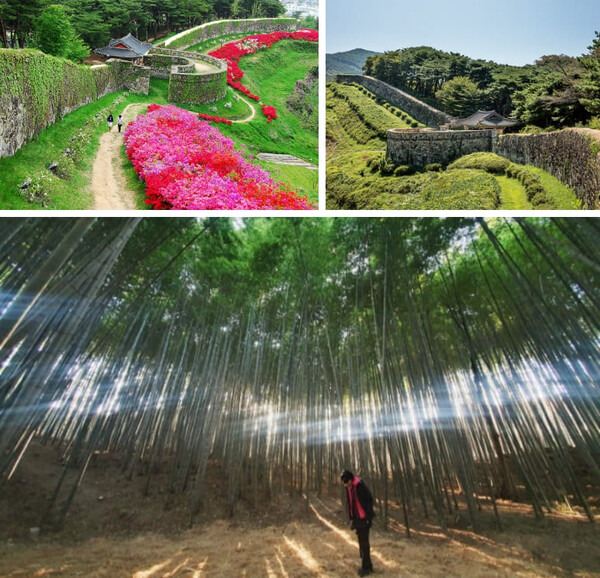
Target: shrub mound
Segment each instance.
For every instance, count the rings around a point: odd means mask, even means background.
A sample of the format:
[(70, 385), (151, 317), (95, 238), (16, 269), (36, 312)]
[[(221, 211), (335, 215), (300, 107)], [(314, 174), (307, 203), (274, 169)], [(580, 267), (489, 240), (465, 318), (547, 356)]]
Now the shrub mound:
[(503, 175), (511, 163), (508, 159), (502, 157), (496, 154), (487, 152), (477, 152), (459, 158), (448, 166), (448, 170), (461, 169), (479, 169), (489, 173)]

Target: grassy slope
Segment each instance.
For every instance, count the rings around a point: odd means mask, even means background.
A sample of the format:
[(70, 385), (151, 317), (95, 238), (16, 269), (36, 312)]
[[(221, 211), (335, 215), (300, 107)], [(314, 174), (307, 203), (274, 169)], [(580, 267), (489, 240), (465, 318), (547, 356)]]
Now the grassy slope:
[[(257, 120), (250, 123), (220, 127), (223, 133), (236, 141), (246, 143), (248, 150), (254, 154), (261, 152), (291, 154), (317, 165), (318, 160), (318, 135), (313, 131), (306, 131), (298, 117), (288, 110), (285, 104), (288, 97), (294, 89), (295, 82), (305, 77), (310, 68), (317, 66), (318, 58), (317, 44), (297, 41), (283, 41), (276, 44), (269, 50), (245, 57), (239, 63), (245, 74), (242, 81), (250, 90), (261, 98), (261, 102), (276, 107), (278, 118), (269, 124), (263, 116), (259, 105), (255, 103), (257, 110)], [(318, 100), (316, 85), (310, 97), (316, 108)]]
[(327, 194), (327, 209), (368, 210), (372, 209), (395, 210), (492, 210), (498, 207), (501, 190), (495, 178), (481, 171), (469, 169), (458, 169), (451, 172), (434, 173), (428, 172), (405, 177), (381, 176), (379, 172), (372, 172), (367, 166), (368, 161), (380, 156), (379, 152), (369, 152), (360, 151), (347, 153), (337, 158), (336, 166), (328, 165), (327, 176), (327, 191), (335, 190), (335, 196)]
[[(248, 77), (243, 80), (268, 103), (277, 107), (279, 118), (269, 125), (256, 104), (256, 118), (251, 122), (229, 126), (215, 125), (237, 144), (245, 144), (250, 153), (273, 152), (293, 154), (316, 164), (318, 156), (317, 134), (302, 128), (298, 119), (286, 109), (284, 104), (296, 81), (304, 77), (309, 68), (317, 64), (317, 45), (312, 43), (308, 51), (299, 49), (298, 42), (283, 41), (272, 48), (253, 57), (254, 62), (247, 64), (243, 59), (242, 66)], [(19, 192), (18, 185), (28, 177), (42, 173), (49, 164), (60, 158), (61, 151), (68, 147), (69, 140), (83, 123), (109, 105), (115, 118), (128, 104), (137, 102), (167, 104), (168, 80), (151, 79), (150, 95), (121, 94), (125, 99), (117, 106), (110, 106), (119, 94), (108, 95), (67, 115), (62, 119), (42, 132), (37, 138), (20, 149), (14, 156), (0, 159), (0, 209), (40, 209), (44, 207), (26, 201)], [(86, 150), (84, 158), (68, 181), (53, 178), (50, 209), (90, 209), (94, 201), (89, 191), (93, 160), (98, 148), (98, 138), (105, 128), (102, 120)], [(316, 202), (319, 198), (315, 171), (294, 167), (278, 169), (273, 176)], [(248, 105), (241, 100), (235, 101), (232, 90), (228, 89), (227, 97), (216, 104), (181, 106), (190, 110), (232, 118), (246, 118), (249, 114)], [(143, 208), (144, 188), (128, 162), (123, 162), (128, 182), (140, 192), (139, 208)], [(284, 79), (284, 83), (272, 78), (277, 71)], [(223, 107), (227, 103), (232, 103), (230, 110)], [(313, 98), (316, 107), (316, 90)]]
[[(391, 128), (409, 128), (413, 119), (407, 116), (407, 121), (400, 118), (384, 107), (379, 105), (356, 87), (351, 85), (342, 85), (336, 84), (334, 90), (330, 84), (326, 92), (326, 110), (327, 157), (329, 161), (341, 155), (361, 150), (370, 151), (386, 151), (385, 131)], [(361, 112), (356, 111), (357, 106)]]

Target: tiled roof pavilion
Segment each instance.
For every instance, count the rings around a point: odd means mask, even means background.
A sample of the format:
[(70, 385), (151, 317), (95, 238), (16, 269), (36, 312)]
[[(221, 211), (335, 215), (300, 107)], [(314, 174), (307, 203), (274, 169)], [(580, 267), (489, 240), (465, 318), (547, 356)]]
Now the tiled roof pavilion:
[(497, 128), (502, 129), (514, 126), (519, 122), (507, 119), (495, 111), (482, 111), (480, 110), (468, 117), (461, 119), (456, 119), (453, 124), (469, 127), (474, 127)]
[(153, 46), (152, 44), (140, 41), (130, 34), (120, 39), (114, 39), (110, 41), (108, 46), (95, 49), (93, 52), (104, 55), (110, 58), (118, 58), (128, 60), (135, 60), (147, 54)]

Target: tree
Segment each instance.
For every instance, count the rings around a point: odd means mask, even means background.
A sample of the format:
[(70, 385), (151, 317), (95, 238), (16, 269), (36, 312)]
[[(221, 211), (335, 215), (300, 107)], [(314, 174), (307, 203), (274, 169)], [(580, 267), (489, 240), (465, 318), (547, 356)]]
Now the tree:
[(464, 117), (476, 112), (482, 100), (482, 93), (474, 82), (466, 77), (456, 77), (451, 80), (447, 81), (436, 94), (436, 98), (442, 103), (445, 111), (453, 116)]
[(7, 39), (7, 45), (13, 48), (24, 48), (34, 28), (35, 19), (40, 12), (41, 4), (40, 0), (5, 0), (0, 6), (0, 19), (5, 31)]
[(65, 7), (61, 5), (49, 5), (44, 10), (36, 21), (36, 46), (45, 53), (74, 60), (80, 60), (89, 55), (89, 48), (84, 44), (82, 39), (77, 35), (69, 18)]
[(588, 48), (590, 52), (579, 60), (584, 70), (581, 80), (577, 86), (581, 91), (582, 95), (580, 101), (587, 111), (589, 113), (593, 115), (600, 115), (600, 32), (595, 32), (596, 36), (591, 46)]

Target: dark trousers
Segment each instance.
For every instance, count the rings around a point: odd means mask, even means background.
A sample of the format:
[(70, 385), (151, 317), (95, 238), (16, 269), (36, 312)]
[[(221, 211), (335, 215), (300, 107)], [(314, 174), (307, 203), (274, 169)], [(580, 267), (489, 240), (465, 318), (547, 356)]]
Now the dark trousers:
[(372, 570), (373, 568), (370, 555), (370, 549), (369, 536), (370, 526), (366, 524), (364, 527), (360, 527), (356, 528), (356, 531), (358, 539), (360, 554), (362, 561), (362, 568), (366, 570)]

